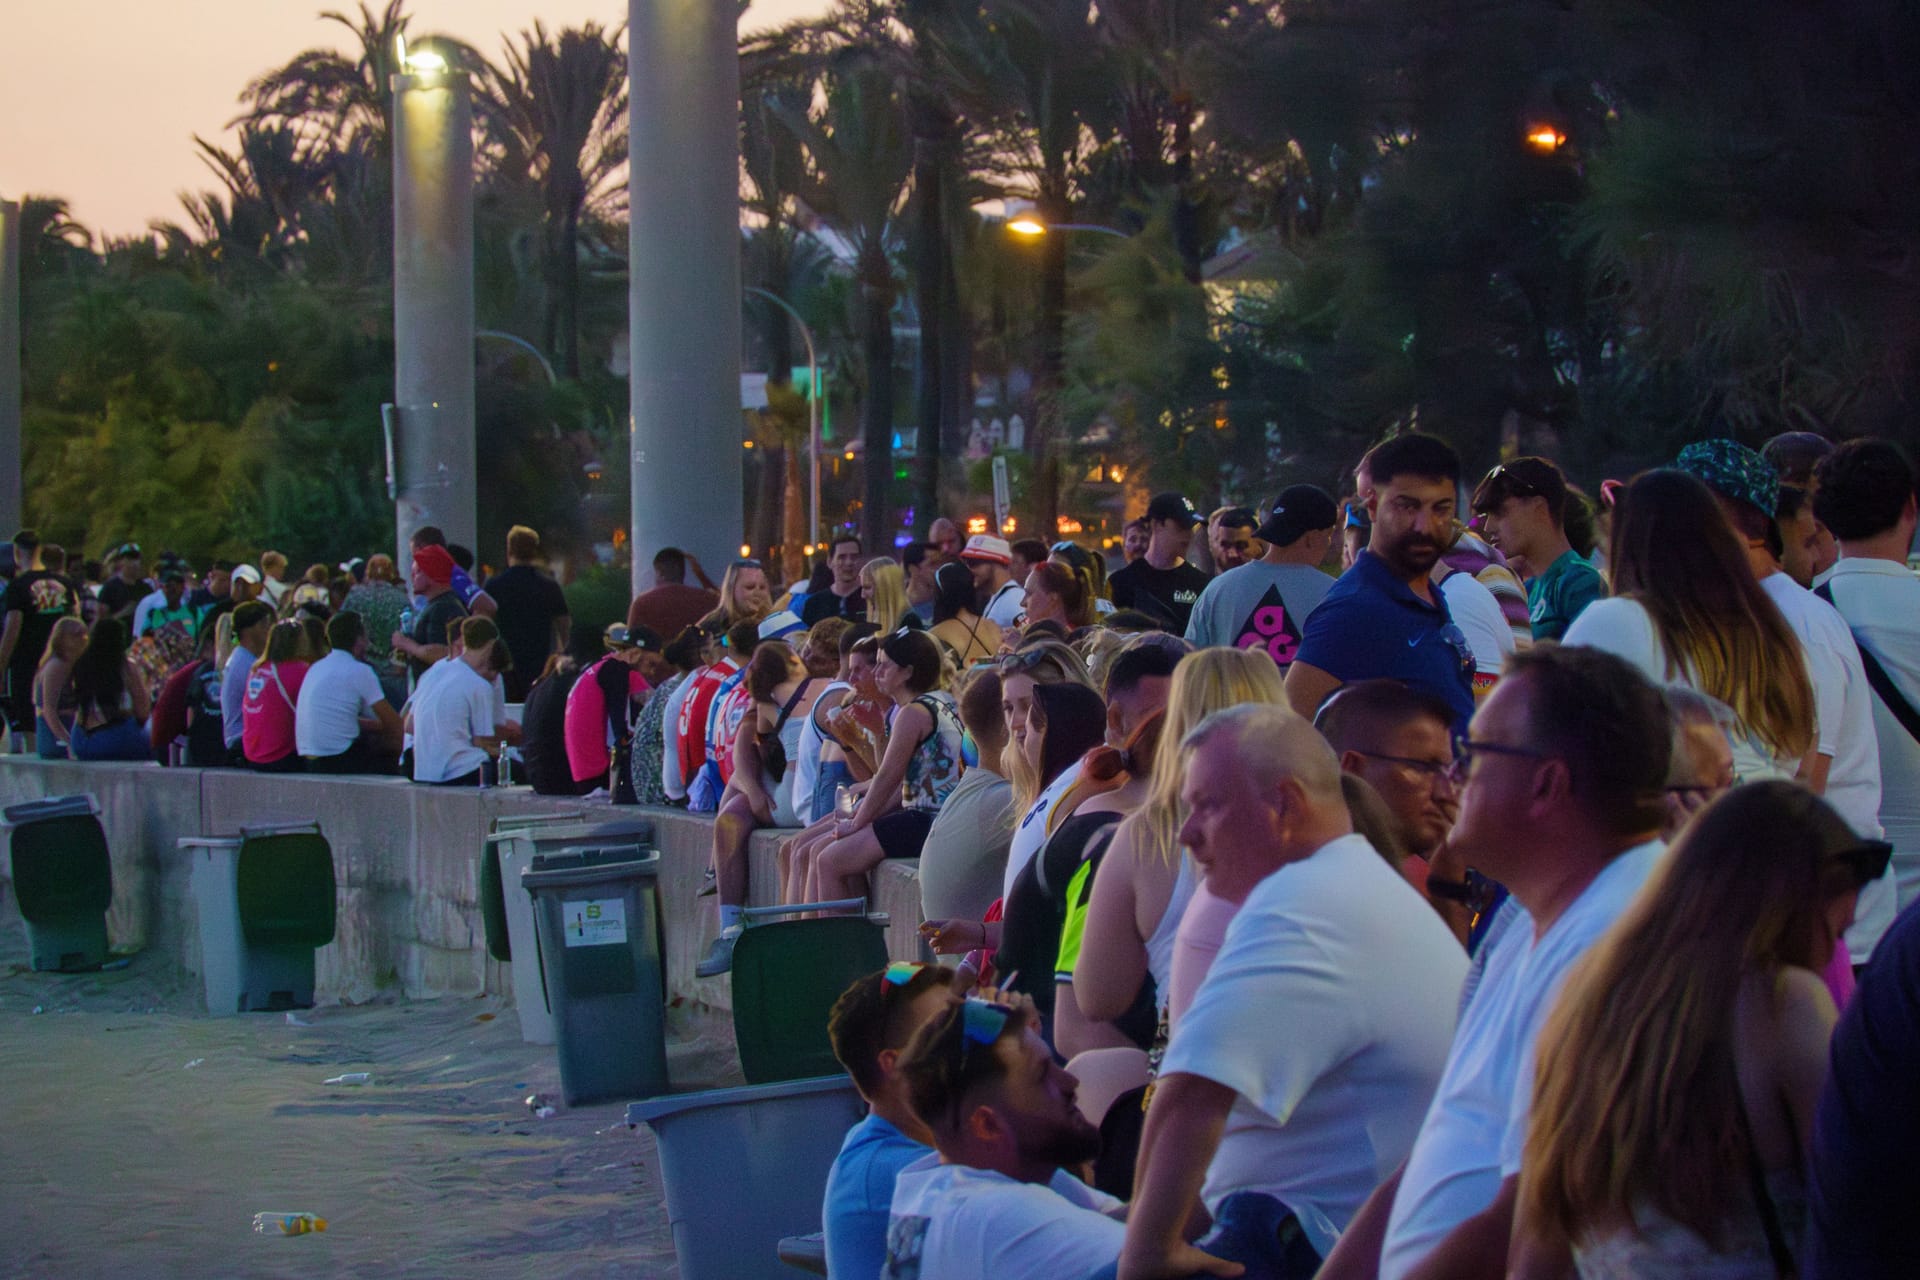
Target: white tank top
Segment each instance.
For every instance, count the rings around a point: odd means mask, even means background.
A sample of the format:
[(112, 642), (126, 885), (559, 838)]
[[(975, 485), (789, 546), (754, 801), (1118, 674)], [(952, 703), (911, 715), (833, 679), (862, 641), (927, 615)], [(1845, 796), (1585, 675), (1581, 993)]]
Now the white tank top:
[(1166, 910), (1151, 935), (1145, 941), (1149, 971), (1154, 979), (1158, 1003), (1162, 1013), (1166, 1009), (1171, 986), (1175, 941), (1179, 925), (1198, 883), (1198, 878), (1191, 860), (1182, 848), (1179, 854), (1179, 864), (1175, 882)]

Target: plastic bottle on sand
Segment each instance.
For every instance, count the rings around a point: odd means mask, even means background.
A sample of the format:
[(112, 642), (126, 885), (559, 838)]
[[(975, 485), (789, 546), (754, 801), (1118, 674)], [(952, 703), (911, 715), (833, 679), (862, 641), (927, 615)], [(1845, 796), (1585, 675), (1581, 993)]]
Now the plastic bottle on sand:
[(326, 1219), (307, 1212), (263, 1212), (254, 1214), (253, 1227), (254, 1233), (267, 1234), (277, 1233), (292, 1236), (326, 1231), (328, 1224)]

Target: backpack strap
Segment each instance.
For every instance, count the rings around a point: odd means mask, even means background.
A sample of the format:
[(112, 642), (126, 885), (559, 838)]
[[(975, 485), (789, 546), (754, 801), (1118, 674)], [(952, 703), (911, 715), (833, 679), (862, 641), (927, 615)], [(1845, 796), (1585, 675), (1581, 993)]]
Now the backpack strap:
[(811, 676), (802, 681), (781, 709), (775, 724), (770, 732), (770, 736), (777, 738), (788, 722), (795, 707), (813, 681)]
[[(1904, 729), (1916, 742), (1920, 742), (1920, 714), (1905, 697), (1884, 667), (1866, 644), (1862, 642), (1858, 632), (1850, 626), (1849, 630), (1853, 637), (1870, 687)], [(1830, 580), (1814, 588), (1814, 594), (1830, 605), (1835, 605)]]

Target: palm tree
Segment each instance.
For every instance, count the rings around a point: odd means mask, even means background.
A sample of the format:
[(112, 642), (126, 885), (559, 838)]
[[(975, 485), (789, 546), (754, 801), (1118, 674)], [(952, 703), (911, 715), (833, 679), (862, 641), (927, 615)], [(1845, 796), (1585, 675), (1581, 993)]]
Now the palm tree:
[(486, 160), (496, 180), (531, 183), (538, 190), (544, 226), (545, 311), (543, 344), (555, 354), (566, 377), (579, 378), (580, 251), (583, 218), (612, 218), (624, 208), (625, 186), (618, 180), (628, 159), (626, 65), (619, 27), (610, 31), (591, 21), (551, 36), (538, 20), (532, 29), (505, 43), (502, 66), (482, 65), (476, 102), (487, 138)]
[(776, 103), (775, 116), (804, 145), (809, 163), (797, 186), (801, 202), (844, 239), (853, 253), (861, 303), (860, 324), (866, 383), (861, 415), (865, 468), (863, 531), (868, 547), (877, 550), (891, 545), (889, 486), (892, 476), (894, 338), (891, 319), (897, 292), (892, 256), (899, 214), (912, 166), (913, 147), (905, 100), (896, 80), (876, 57), (859, 47), (835, 55), (823, 72), (818, 108), (805, 110), (796, 103)]

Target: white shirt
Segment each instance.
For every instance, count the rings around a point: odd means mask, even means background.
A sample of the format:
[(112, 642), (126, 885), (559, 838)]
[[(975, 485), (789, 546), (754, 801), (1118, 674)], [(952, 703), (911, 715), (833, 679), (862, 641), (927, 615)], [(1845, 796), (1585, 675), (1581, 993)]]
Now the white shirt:
[(1406, 1158), (1446, 1063), (1467, 956), (1430, 905), (1359, 836), (1351, 833), (1276, 871), (1256, 886), (1232, 921), (1215, 962), (1172, 1036), (1160, 1073), (1196, 1075), (1233, 1089), (1237, 1094), (1203, 1188), (1203, 1199), (1214, 1213), (1225, 1196), (1241, 1191), (1265, 1192), (1294, 1210), (1313, 1247), (1325, 1257), (1370, 1193)]
[[(828, 684), (815, 701), (814, 706), (804, 718), (799, 733), (799, 749), (793, 763), (794, 767), (791, 779), (791, 808), (798, 824), (803, 827), (808, 826), (819, 816), (812, 813), (813, 793), (818, 775), (825, 738), (815, 722), (813, 709), (825, 715), (820, 703), (833, 693), (850, 691), (852, 686), (846, 682), (837, 680)], [(670, 703), (667, 714), (673, 714), (677, 710)], [(673, 767), (678, 768), (677, 759)]]
[[(1880, 559), (1843, 558), (1820, 581), (1830, 588), (1836, 608), (1855, 636), (1874, 656), (1911, 706), (1920, 707), (1920, 579), (1900, 564)], [(1891, 865), (1901, 910), (1920, 895), (1920, 745), (1876, 695), (1871, 699), (1881, 777), (1880, 823), (1894, 848)]]
[(153, 609), (165, 606), (165, 595), (163, 590), (156, 589), (144, 597), (137, 603), (133, 617), (130, 636), (136, 638), (145, 634), (147, 620)]
[(475, 737), (492, 737), (495, 733), (493, 685), (461, 659), (437, 664), (431, 679), (423, 679), (412, 698), (414, 779), (421, 782), (441, 782), (464, 775), (483, 765), (488, 753), (472, 743)]
[[(1711, 699), (1713, 695), (1701, 688), (1683, 659), (1668, 656), (1646, 608), (1631, 598), (1618, 596), (1594, 602), (1582, 611), (1566, 631), (1562, 643), (1571, 646), (1588, 646), (1610, 652), (1636, 666), (1656, 686), (1681, 684)], [(1737, 778), (1743, 782), (1769, 778), (1793, 779), (1799, 762), (1774, 758), (1766, 744), (1737, 722), (1730, 708), (1723, 707)]]
[(371, 717), (374, 705), (384, 700), (384, 693), (372, 668), (354, 658), (351, 652), (335, 649), (311, 666), (306, 674), (296, 706), (295, 725), (297, 752), (304, 757), (336, 756), (350, 749), (360, 737), (362, 716)]
[(1469, 573), (1458, 571), (1452, 573), (1439, 585), (1453, 622), (1466, 636), (1479, 674), (1498, 675), (1503, 670), (1505, 659), (1516, 651), (1517, 645), (1513, 629), (1493, 592)]
[(1605, 868), (1538, 939), (1532, 920), (1516, 901), (1503, 908), (1502, 932), (1488, 937), (1476, 962), (1478, 983), (1467, 999), (1441, 1081), (1415, 1141), (1393, 1205), (1381, 1253), (1380, 1280), (1399, 1280), (1458, 1226), (1493, 1202), (1511, 1162), (1514, 1169), (1525, 1140), (1536, 1041), (1541, 1025), (1570, 968), (1625, 910), (1661, 857), (1663, 847), (1657, 840), (1627, 850)]
[(677, 738), (683, 705), (692, 688), (695, 672), (680, 682), (669, 698), (662, 720), (663, 745), (662, 766), (662, 785), (667, 796), (674, 800), (684, 800), (687, 795), (687, 785), (683, 775)]
[[(1837, 610), (1781, 572), (1775, 572), (1760, 581), (1805, 649), (1817, 710), (1818, 752), (1831, 758), (1824, 797), (1858, 835), (1866, 839), (1881, 839), (1882, 829), (1878, 816), (1881, 799), (1880, 758), (1873, 717), (1874, 694), (1866, 679), (1857, 644)], [(1894, 876), (1885, 875), (1862, 889), (1846, 942), (1855, 963), (1864, 963), (1894, 918), (1897, 893)]]
[(1015, 827), (1009, 847), (1007, 865), (1004, 873), (1002, 899), (1009, 898), (1014, 882), (1027, 863), (1046, 843), (1052, 828), (1052, 813), (1081, 774), (1081, 762), (1075, 761), (1047, 786)]
[(1080, 1280), (1117, 1259), (1124, 1243), (1125, 1225), (1106, 1214), (1122, 1203), (1058, 1170), (1048, 1185), (1020, 1182), (998, 1172), (942, 1163), (935, 1153), (906, 1166), (896, 1178), (883, 1280)]
[(1003, 584), (989, 600), (983, 614), (987, 618), (1003, 628), (1015, 625), (1024, 609), (1025, 593), (1023, 585), (1010, 580)]

